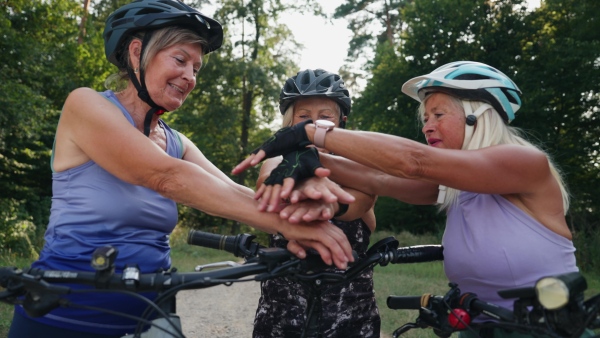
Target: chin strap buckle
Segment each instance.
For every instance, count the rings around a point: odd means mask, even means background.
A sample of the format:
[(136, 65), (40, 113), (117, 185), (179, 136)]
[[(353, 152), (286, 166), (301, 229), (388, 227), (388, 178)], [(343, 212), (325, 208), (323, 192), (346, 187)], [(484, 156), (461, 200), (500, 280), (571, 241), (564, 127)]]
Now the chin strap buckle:
[(437, 204), (443, 204), (445, 201), (447, 189), (447, 187), (440, 184), (438, 188), (439, 190), (437, 201)]

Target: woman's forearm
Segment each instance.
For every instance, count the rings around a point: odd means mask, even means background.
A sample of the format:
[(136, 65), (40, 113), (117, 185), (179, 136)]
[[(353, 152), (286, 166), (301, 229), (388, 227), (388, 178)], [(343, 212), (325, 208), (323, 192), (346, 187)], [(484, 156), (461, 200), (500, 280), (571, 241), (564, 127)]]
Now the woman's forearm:
[(391, 197), (407, 203), (416, 204), (422, 204), (426, 205), (435, 203), (438, 189), (437, 185), (432, 183), (396, 177), (383, 172), (339, 156), (325, 155), (320, 157), (322, 164), (327, 168), (331, 170), (330, 178), (339, 184), (371, 195)]

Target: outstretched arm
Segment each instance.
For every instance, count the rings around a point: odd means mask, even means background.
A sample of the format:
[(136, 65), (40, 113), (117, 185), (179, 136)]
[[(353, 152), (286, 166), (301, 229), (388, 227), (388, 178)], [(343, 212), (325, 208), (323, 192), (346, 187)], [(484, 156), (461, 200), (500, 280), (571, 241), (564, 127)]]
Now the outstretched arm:
[(361, 190), (369, 194), (391, 197), (410, 204), (427, 205), (434, 204), (437, 198), (438, 188), (437, 184), (427, 182), (396, 177), (383, 172), (339, 156), (327, 155), (321, 157), (324, 166), (331, 170), (330, 178), (335, 181), (345, 186)]
[[(544, 187), (553, 180), (546, 155), (538, 149), (520, 145), (506, 144), (488, 147), (477, 150), (459, 150), (439, 148), (396, 136), (374, 132), (354, 131), (337, 128), (327, 133), (325, 140), (325, 148), (338, 155), (398, 178), (411, 179), (454, 188), (460, 190), (481, 193), (506, 194), (544, 194)], [(259, 163), (267, 154), (261, 149), (240, 163), (232, 172), (237, 173)], [(315, 130), (314, 124), (305, 124), (305, 137), (308, 142), (313, 142)]]
[(57, 131), (56, 142), (56, 155), (59, 159), (57, 163), (64, 166), (73, 165), (66, 162), (92, 160), (104, 169), (125, 182), (146, 187), (155, 191), (168, 198), (212, 215), (235, 220), (269, 233), (281, 233), (289, 239), (307, 239), (328, 263), (335, 262), (340, 268), (352, 259), (351, 248), (343, 232), (326, 222), (317, 222), (292, 224), (273, 214), (258, 212), (258, 203), (254, 200), (250, 189), (234, 184), (213, 166), (201, 159), (201, 154), (194, 145), (187, 148), (184, 161), (172, 157), (131, 125), (116, 106), (91, 89), (81, 88), (71, 93), (65, 103)]

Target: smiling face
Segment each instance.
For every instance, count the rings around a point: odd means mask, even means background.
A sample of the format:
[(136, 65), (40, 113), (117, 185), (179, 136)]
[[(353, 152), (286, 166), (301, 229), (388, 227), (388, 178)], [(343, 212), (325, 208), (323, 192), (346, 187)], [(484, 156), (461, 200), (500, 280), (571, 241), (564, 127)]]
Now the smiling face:
[(181, 106), (196, 84), (196, 76), (202, 64), (202, 50), (200, 45), (196, 44), (178, 44), (159, 51), (149, 64), (145, 77), (146, 82), (150, 96), (155, 103), (163, 107), (169, 111), (173, 111)]
[(294, 110), (292, 124), (294, 125), (303, 121), (310, 119), (314, 121), (319, 120), (328, 120), (334, 123), (337, 128), (339, 125), (341, 112), (337, 103), (329, 98), (316, 96), (318, 97), (310, 97), (299, 99), (294, 103)]
[(446, 94), (437, 92), (432, 94), (425, 99), (425, 111), (423, 117), (423, 121), (424, 125), (422, 130), (429, 145), (435, 147), (449, 149), (461, 149), (465, 135), (465, 126), (466, 120), (463, 109), (454, 98)]

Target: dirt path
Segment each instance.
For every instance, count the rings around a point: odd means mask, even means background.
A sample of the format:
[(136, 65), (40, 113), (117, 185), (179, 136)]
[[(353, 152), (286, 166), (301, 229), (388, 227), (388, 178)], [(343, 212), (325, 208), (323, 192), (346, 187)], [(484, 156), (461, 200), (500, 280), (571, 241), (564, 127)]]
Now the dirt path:
[(246, 282), (242, 283), (235, 283), (231, 286), (217, 286), (206, 289), (183, 291), (177, 294), (177, 311), (181, 318), (184, 333), (187, 338), (201, 338), (205, 337), (218, 338), (250, 338), (252, 334), (253, 321), (260, 294), (260, 284), (256, 282)]
[[(236, 283), (228, 287), (222, 285), (201, 290), (180, 291), (177, 296), (177, 312), (181, 318), (183, 331), (187, 338), (252, 338), (253, 321), (260, 294), (260, 284), (256, 282), (246, 282), (242, 283)], [(389, 335), (382, 334), (381, 338), (389, 338)]]

